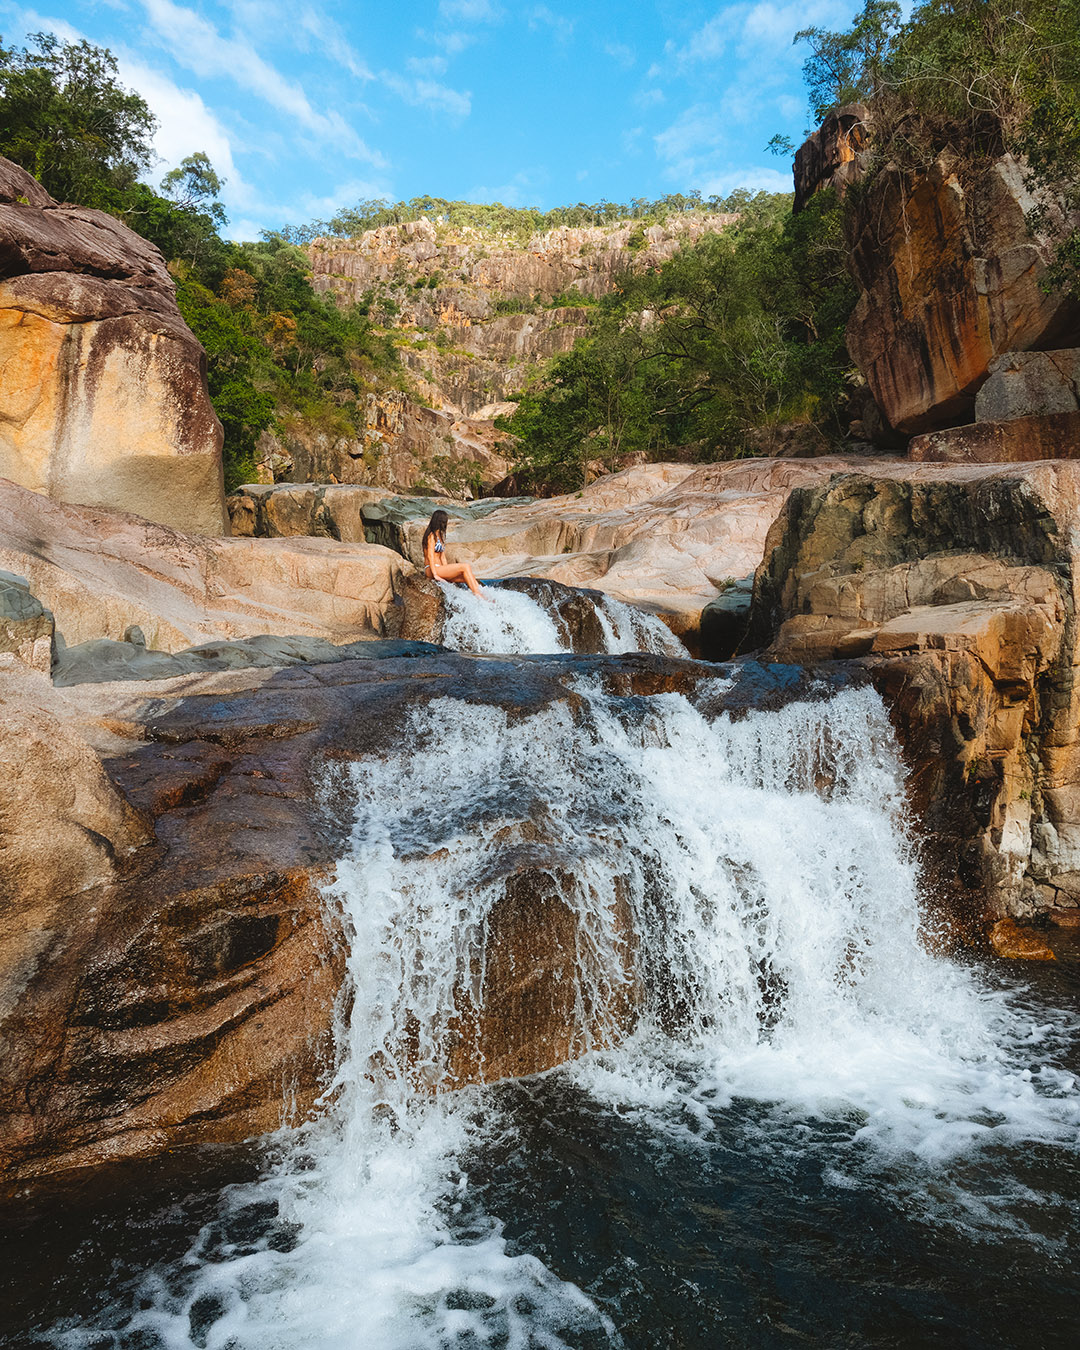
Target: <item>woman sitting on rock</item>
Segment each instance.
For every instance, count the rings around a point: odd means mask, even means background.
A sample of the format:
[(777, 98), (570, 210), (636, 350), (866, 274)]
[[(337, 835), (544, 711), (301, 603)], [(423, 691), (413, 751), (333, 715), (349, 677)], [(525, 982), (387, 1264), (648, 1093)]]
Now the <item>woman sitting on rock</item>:
[(452, 563), (446, 560), (445, 547), (445, 535), (449, 520), (446, 510), (437, 509), (433, 513), (423, 535), (422, 544), (426, 575), (440, 581), (464, 583), (475, 594), (491, 602), (490, 597), (485, 596), (468, 563)]

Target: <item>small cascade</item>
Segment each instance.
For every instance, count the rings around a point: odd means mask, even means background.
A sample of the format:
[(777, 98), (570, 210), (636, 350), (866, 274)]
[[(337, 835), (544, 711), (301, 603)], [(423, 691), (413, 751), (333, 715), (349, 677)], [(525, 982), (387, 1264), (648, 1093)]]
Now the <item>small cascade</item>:
[(534, 595), (504, 586), (485, 586), (483, 598), (475, 596), (464, 586), (439, 583), (445, 599), (445, 617), (442, 642), (451, 649), (496, 654), (553, 654), (582, 650), (611, 654), (646, 652), (672, 656), (686, 656), (683, 645), (658, 618), (595, 591), (572, 592), (560, 587), (563, 595), (574, 595), (576, 604), (592, 612), (596, 637), (585, 647), (575, 644), (571, 625), (555, 597), (552, 583), (536, 582)]
[[(1029, 1140), (1075, 1148), (1080, 1112), (1078, 1084), (1054, 1065), (1055, 1046), (1075, 1027), (1038, 1025), (976, 973), (932, 954), (920, 926), (916, 869), (906, 832), (902, 776), (883, 705), (868, 689), (733, 720), (707, 717), (681, 694), (619, 699), (582, 682), (577, 699), (523, 718), (445, 698), (414, 714), (401, 756), (340, 768), (356, 802), (355, 827), (328, 896), (342, 915), (349, 943), (349, 987), (341, 1007), (338, 1066), (324, 1118), (280, 1139), (280, 1163), (264, 1181), (229, 1193), (222, 1221), (202, 1231), (182, 1270), (147, 1277), (128, 1319), (57, 1334), (63, 1346), (144, 1345), (375, 1350), (471, 1345), (569, 1347), (621, 1345), (617, 1322), (535, 1256), (508, 1247), (500, 1219), (474, 1202), (467, 1161), (508, 1129), (486, 1088), (453, 1089), (462, 1028), (483, 999), (487, 922), (524, 850), (557, 878), (577, 931), (569, 967), (577, 1064), (562, 1072), (604, 1110), (637, 1113), (644, 1129), (707, 1147), (711, 1131), (737, 1101), (763, 1104), (745, 1148), (762, 1152), (811, 1148), (820, 1123), (823, 1161), (840, 1186), (893, 1187), (898, 1203), (989, 1228), (1015, 1220), (1005, 1186), (989, 1202), (949, 1162)], [(257, 1240), (224, 1239), (260, 1206), (277, 1217)]]
[(552, 615), (527, 594), (490, 587), (485, 589), (483, 598), (475, 596), (465, 587), (438, 582), (444, 595), (445, 615), (442, 643), (451, 649), (496, 654), (551, 654), (570, 650), (564, 636), (560, 635)]
[(671, 656), (686, 656), (686, 648), (659, 618), (604, 594), (597, 608), (596, 613), (606, 640), (606, 651), (612, 655), (639, 651)]

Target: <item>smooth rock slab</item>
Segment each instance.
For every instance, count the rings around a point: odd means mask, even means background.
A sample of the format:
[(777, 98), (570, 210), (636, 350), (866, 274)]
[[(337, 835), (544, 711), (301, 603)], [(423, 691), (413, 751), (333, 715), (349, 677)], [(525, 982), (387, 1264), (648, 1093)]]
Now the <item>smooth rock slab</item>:
[(58, 500), (128, 510), (194, 533), (217, 535), (227, 532), (222, 473), (222, 428), (208, 397), (205, 354), (177, 309), (174, 286), (159, 250), (104, 212), (56, 203), (29, 175), (6, 159), (0, 159), (0, 475)]

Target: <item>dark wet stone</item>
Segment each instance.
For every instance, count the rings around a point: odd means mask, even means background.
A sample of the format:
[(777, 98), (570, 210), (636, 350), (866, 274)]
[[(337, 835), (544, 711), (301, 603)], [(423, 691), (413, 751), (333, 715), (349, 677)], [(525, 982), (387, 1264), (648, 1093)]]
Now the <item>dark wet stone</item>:
[(370, 640), (337, 646), (321, 638), (261, 636), (243, 640), (210, 643), (173, 653), (146, 650), (140, 630), (130, 630), (129, 640), (121, 642), (101, 638), (58, 651), (53, 669), (54, 683), (59, 686), (126, 680), (156, 680), (182, 675), (250, 668), (282, 668), (303, 664), (330, 664), (357, 658), (372, 660), (432, 656), (443, 650), (433, 643), (395, 640)]

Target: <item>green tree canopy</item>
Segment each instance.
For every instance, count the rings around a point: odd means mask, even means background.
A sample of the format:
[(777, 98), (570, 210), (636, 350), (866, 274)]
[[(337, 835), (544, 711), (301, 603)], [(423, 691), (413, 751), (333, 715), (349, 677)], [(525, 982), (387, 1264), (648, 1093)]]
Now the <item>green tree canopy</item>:
[(0, 48), (0, 153), (29, 170), (56, 199), (108, 209), (116, 206), (154, 159), (151, 142), (157, 121), (144, 99), (119, 83), (114, 55), (85, 41), (65, 42), (50, 33), (31, 34), (29, 47)]

